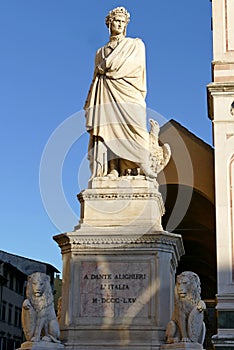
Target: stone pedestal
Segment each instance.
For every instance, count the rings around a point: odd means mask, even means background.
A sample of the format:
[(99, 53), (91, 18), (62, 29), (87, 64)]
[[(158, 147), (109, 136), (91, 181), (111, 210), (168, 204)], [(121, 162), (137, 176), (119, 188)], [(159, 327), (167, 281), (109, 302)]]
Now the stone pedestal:
[(33, 342), (27, 341), (23, 343), (22, 342), (20, 349), (17, 350), (20, 350), (22, 349), (27, 350), (60, 350), (64, 349), (64, 345), (58, 343), (42, 341), (38, 342)]
[(203, 350), (203, 346), (202, 345), (198, 343), (186, 342), (180, 342), (176, 343), (163, 345), (159, 348), (162, 350), (188, 350), (186, 349), (193, 350)]
[(125, 350), (129, 349), (140, 350), (159, 349), (165, 338), (165, 329), (170, 318), (173, 305), (173, 298), (175, 270), (179, 259), (184, 252), (181, 236), (163, 231), (161, 225), (161, 218), (163, 211), (163, 206), (161, 197), (154, 182), (147, 181), (140, 178), (138, 183), (132, 179), (128, 179), (124, 186), (117, 188), (111, 180), (105, 182), (105, 186), (100, 182), (79, 195), (81, 203), (81, 221), (74, 231), (59, 235), (54, 237), (61, 249), (63, 257), (63, 279), (61, 321), (61, 339), (66, 349), (87, 350), (95, 349), (104, 350), (121, 349)]
[[(161, 218), (164, 213), (164, 206), (161, 195), (158, 190), (158, 185), (156, 181), (147, 181), (144, 176), (123, 176), (116, 179), (109, 179), (108, 177), (96, 178), (88, 184), (90, 188), (83, 191), (77, 196), (81, 204), (81, 216), (80, 223), (82, 226), (105, 227), (139, 227), (149, 229), (151, 226), (158, 230), (162, 230), (161, 222)], [(76, 229), (80, 228), (80, 225), (75, 228)]]

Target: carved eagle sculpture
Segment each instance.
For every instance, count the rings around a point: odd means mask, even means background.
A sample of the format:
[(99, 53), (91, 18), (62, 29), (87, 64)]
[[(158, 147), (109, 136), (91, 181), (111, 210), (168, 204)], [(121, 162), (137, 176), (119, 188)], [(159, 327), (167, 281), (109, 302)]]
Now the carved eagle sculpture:
[(159, 141), (158, 137), (160, 128), (159, 129), (159, 125), (156, 120), (150, 119), (149, 118), (150, 126), (149, 138), (150, 150), (150, 166), (152, 170), (153, 171), (158, 174), (161, 170), (162, 171), (169, 161), (171, 156), (171, 150), (169, 144), (165, 144), (161, 146), (159, 145)]

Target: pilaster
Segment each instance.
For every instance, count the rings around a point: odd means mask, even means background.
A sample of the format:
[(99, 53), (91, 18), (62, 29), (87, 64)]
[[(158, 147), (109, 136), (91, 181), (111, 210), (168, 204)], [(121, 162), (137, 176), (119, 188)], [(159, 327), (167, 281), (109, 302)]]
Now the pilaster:
[(233, 206), (234, 194), (234, 104), (234, 27), (233, 23), (234, 3), (232, 0), (212, 0), (213, 28), (213, 60), (212, 64), (213, 74), (213, 82), (207, 86), (208, 94), (208, 112), (213, 124), (213, 135), (215, 151), (215, 182), (216, 204), (216, 229), (217, 251), (217, 282), (218, 286), (217, 303), (218, 328), (217, 333), (213, 338), (213, 342), (216, 349), (234, 349), (234, 210)]

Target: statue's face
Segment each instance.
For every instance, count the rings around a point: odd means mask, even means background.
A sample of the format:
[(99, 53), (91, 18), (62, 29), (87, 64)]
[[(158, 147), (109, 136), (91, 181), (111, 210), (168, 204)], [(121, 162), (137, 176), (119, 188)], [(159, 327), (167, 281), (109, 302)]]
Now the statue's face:
[(123, 33), (126, 26), (126, 19), (124, 15), (123, 15), (120, 14), (115, 16), (111, 23), (111, 35), (116, 35), (121, 34)]
[(34, 279), (32, 282), (32, 287), (34, 295), (37, 297), (41, 296), (43, 294), (45, 287), (45, 282), (43, 280), (39, 279)]
[(181, 278), (177, 278), (177, 289), (178, 295), (182, 298), (186, 297), (186, 296), (188, 293), (189, 286), (190, 282), (188, 278), (184, 276)]

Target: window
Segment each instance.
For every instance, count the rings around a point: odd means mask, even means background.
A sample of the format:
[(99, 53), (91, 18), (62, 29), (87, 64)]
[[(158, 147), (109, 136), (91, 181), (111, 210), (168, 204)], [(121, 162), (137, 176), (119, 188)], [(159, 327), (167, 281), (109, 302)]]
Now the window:
[(2, 321), (6, 321), (6, 307), (7, 303), (4, 301), (2, 301), (1, 308), (1, 319)]
[(1, 343), (2, 346), (2, 350), (7, 350), (7, 346), (6, 337), (3, 337), (2, 340), (2, 345)]
[(7, 280), (8, 276), (8, 271), (6, 267), (4, 266), (3, 271), (3, 275)]
[(13, 274), (10, 273), (9, 276), (9, 288), (12, 290), (14, 290), (14, 278)]
[(7, 341), (7, 350), (13, 350), (16, 348), (14, 347), (15, 343), (14, 340), (10, 338), (8, 338)]
[(17, 278), (16, 281), (16, 287), (15, 291), (19, 294), (23, 295), (24, 289), (24, 281)]
[(17, 307), (15, 307), (14, 322), (14, 326), (20, 328), (21, 328), (21, 309)]
[(8, 324), (11, 324), (12, 322), (12, 315), (13, 305), (11, 304), (9, 304), (8, 315)]

